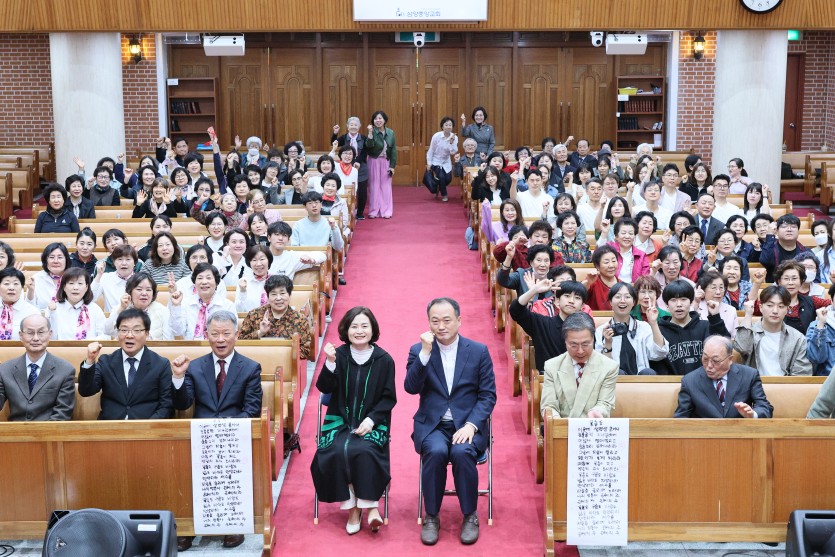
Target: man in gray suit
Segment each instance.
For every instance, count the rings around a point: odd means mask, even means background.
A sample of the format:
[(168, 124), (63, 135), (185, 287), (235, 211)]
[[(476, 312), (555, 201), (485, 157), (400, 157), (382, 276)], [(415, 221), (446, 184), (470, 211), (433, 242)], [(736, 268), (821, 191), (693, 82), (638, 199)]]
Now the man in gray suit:
[(48, 353), (47, 348), (52, 334), (48, 320), (40, 315), (36, 314), (25, 318), (20, 324), (20, 337), (25, 349), (24, 356), (0, 364), (0, 409), (9, 401), (10, 410), (9, 421), (48, 421), (71, 420), (75, 404), (75, 368), (68, 362)]
[(766, 398), (759, 373), (756, 369), (744, 365), (732, 364), (733, 346), (731, 339), (720, 336), (710, 336), (704, 341), (702, 360), (703, 366), (683, 376), (675, 418), (772, 418), (773, 408)]

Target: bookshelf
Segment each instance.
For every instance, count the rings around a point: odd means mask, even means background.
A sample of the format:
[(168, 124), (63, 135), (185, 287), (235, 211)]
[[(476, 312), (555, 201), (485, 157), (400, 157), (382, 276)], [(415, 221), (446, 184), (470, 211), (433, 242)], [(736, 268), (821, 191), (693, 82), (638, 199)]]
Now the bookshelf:
[[(196, 150), (199, 143), (208, 143), (208, 136), (206, 130), (211, 126), (216, 126), (218, 103), (216, 93), (216, 78), (171, 78), (167, 87), (167, 103), (169, 136), (174, 137), (183, 137), (187, 139), (192, 150)], [(172, 84), (175, 79), (177, 84)]]
[[(640, 143), (648, 143), (657, 148), (663, 148), (666, 130), (666, 79), (661, 76), (652, 76), (626, 75), (617, 77), (616, 104), (616, 115), (617, 119), (615, 144), (618, 150), (634, 150)], [(634, 91), (626, 91), (630, 88)]]

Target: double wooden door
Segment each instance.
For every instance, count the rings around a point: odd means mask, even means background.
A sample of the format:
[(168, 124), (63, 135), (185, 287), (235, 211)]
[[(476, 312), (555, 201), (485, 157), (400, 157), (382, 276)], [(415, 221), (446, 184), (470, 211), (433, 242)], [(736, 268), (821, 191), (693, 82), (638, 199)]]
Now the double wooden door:
[[(429, 45), (419, 50), (406, 45), (381, 45), (365, 39), (363, 43), (348, 46), (329, 44), (325, 39), (309, 47), (286, 45), (247, 49), (244, 57), (206, 58), (200, 49), (179, 48), (171, 50), (170, 76), (177, 77), (208, 75), (218, 76), (219, 133), (223, 144), (231, 144), (235, 135), (258, 135), (266, 144), (282, 146), (290, 140), (302, 140), (310, 151), (327, 151), (333, 126), (338, 123), (344, 131), (348, 116), (358, 116), (365, 128), (374, 110), (384, 110), (396, 135), (398, 152), (397, 183), (419, 184), (426, 161), (426, 151), (442, 117), (451, 115), (459, 132), (461, 113), (466, 114), (469, 123), (473, 106), (483, 105), (496, 132), (496, 149), (513, 149), (522, 144), (537, 149), (543, 137), (552, 136), (562, 141), (569, 135), (588, 138), (593, 145), (613, 136), (616, 106), (613, 87), (618, 57), (606, 57), (604, 49), (558, 46), (496, 46), (488, 41), (468, 40), (464, 46)], [(647, 68), (663, 67), (663, 50), (651, 50), (645, 57)], [(631, 64), (629, 71), (635, 72), (641, 61), (619, 61)]]

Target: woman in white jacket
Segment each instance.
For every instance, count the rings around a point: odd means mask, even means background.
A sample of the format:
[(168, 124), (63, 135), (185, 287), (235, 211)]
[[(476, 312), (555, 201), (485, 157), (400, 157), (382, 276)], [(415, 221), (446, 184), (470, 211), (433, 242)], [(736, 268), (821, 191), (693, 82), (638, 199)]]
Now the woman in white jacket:
[[(658, 312), (656, 307), (647, 308), (647, 321), (639, 321), (629, 315), (637, 301), (637, 294), (630, 284), (619, 282), (610, 288), (608, 299), (612, 305), (613, 318), (607, 323), (597, 328), (595, 338), (595, 349), (618, 363), (620, 367), (620, 374), (627, 375), (647, 374), (650, 360), (654, 361), (663, 360), (669, 352), (669, 344), (661, 333), (657, 322)], [(650, 370), (650, 374), (656, 374)]]
[(443, 180), (439, 180), (439, 192), (444, 202), (448, 201), (447, 191), (446, 187), (452, 176), (452, 166), (451, 157), (458, 153), (458, 136), (452, 133), (454, 126), (454, 120), (448, 116), (444, 116), (440, 123), (441, 130), (433, 135), (427, 154), (427, 170), (431, 171), (433, 166), (440, 166), (446, 173), (448, 177), (446, 182)]

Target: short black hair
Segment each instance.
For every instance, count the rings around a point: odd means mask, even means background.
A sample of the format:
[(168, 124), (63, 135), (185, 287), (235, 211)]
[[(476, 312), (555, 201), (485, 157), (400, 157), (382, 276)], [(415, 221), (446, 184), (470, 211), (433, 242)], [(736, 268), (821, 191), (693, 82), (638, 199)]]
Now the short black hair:
[(770, 214), (760, 213), (752, 218), (750, 223), (750, 227), (751, 231), (756, 231), (756, 226), (759, 221), (764, 220), (770, 223), (774, 222), (774, 218)]
[(784, 225), (791, 225), (795, 226), (799, 228), (801, 224), (800, 219), (795, 215), (790, 213), (781, 216), (775, 221), (778, 229)]
[(196, 265), (192, 272), (191, 276), (192, 282), (196, 284), (196, 279), (199, 275), (205, 271), (209, 270), (211, 271), (216, 283), (216, 286), (221, 284), (221, 280), (219, 272), (217, 268), (210, 263), (206, 262), (201, 262)]
[(338, 335), (340, 340), (345, 343), (349, 343), (348, 332), (352, 323), (357, 316), (364, 315), (369, 319), (371, 326), (371, 335), (370, 344), (376, 343), (380, 335), (379, 325), (375, 317), (369, 308), (362, 306), (358, 306), (348, 310), (339, 323), (338, 328)]
[(638, 225), (636, 221), (628, 216), (624, 216), (617, 221), (614, 225), (614, 232), (616, 236), (624, 226), (629, 226), (633, 227), (633, 231), (637, 236), (638, 229)]
[(212, 223), (216, 219), (220, 219), (224, 226), (224, 227), (228, 227), (228, 219), (221, 211), (217, 210), (212, 212), (204, 219), (205, 225), (207, 229)]
[(71, 280), (78, 278), (84, 278), (87, 288), (82, 300), (85, 305), (90, 304), (93, 300), (93, 294), (91, 284), (92, 280), (89, 274), (85, 269), (76, 267), (71, 267), (62, 274), (56, 296), (57, 302), (63, 302), (67, 299), (64, 290), (67, 283)]
[(248, 246), (251, 244), (250, 239), (247, 233), (243, 229), (239, 228), (231, 228), (224, 234), (223, 241), (223, 246), (228, 245), (230, 241), (232, 236), (236, 234), (239, 234), (245, 238)]
[(51, 253), (56, 250), (60, 251), (64, 255), (65, 261), (65, 265), (64, 270), (70, 268), (70, 258), (69, 253), (64, 243), (58, 242), (52, 242), (45, 247), (41, 256), (41, 261), (43, 270), (46, 271), (48, 258)]
[(57, 183), (51, 182), (46, 185), (43, 190), (43, 197), (47, 204), (52, 193), (56, 191), (60, 193), (62, 197), (64, 202), (66, 202), (68, 195), (67, 190), (61, 185)]
[[(125, 293), (130, 294), (138, 287), (141, 282), (146, 281), (150, 283), (152, 291), (152, 301), (156, 301), (158, 289), (156, 282), (150, 274), (144, 271), (139, 271), (132, 276), (127, 282), (125, 286)], [(191, 247), (204, 247), (199, 244)], [(188, 253), (192, 253), (191, 248)]]
[(189, 266), (189, 263), (192, 256), (199, 251), (204, 251), (208, 260), (211, 261), (212, 257), (212, 253), (210, 249), (207, 245), (201, 244), (194, 244), (187, 250), (186, 255), (186, 265)]
[(539, 231), (543, 231), (547, 232), (549, 243), (553, 237), (553, 229), (548, 221), (544, 220), (537, 220), (532, 223), (528, 229), (528, 237), (530, 238), (535, 232)]
[(26, 278), (24, 273), (15, 268), (11, 264), (0, 271), (0, 283), (4, 279), (9, 277), (17, 279), (20, 283), (21, 287), (25, 287), (26, 282)]
[(776, 284), (772, 284), (763, 289), (760, 293), (759, 299), (761, 304), (765, 303), (773, 297), (778, 296), (784, 305), (789, 306), (791, 301), (791, 296), (785, 287)]
[(271, 223), (268, 227), (268, 237), (272, 235), (277, 235), (291, 237), (292, 235), (292, 228), (287, 222), (283, 221), (278, 221)]
[(331, 172), (326, 174), (321, 177), (321, 184), (323, 188), (326, 182), (333, 179), (336, 183), (336, 189), (339, 190), (342, 186), (341, 178), (334, 172)]
[(162, 265), (162, 261), (158, 254), (158, 245), (161, 239), (167, 238), (171, 242), (173, 249), (171, 264), (176, 265), (180, 262), (181, 252), (178, 242), (173, 234), (169, 232), (161, 232), (152, 238), (150, 246), (150, 254), (149, 258), (153, 265), (158, 266)]
[(200, 166), (201, 172), (203, 168), (203, 158), (194, 152), (189, 152), (184, 158), (183, 162), (183, 166), (187, 168), (191, 162), (198, 162)]
[(603, 244), (596, 248), (592, 255), (592, 261), (593, 265), (597, 268), (600, 264), (602, 259), (605, 255), (610, 254), (615, 255), (617, 258), (617, 253), (615, 249), (607, 244)]
[(690, 213), (686, 211), (679, 211), (672, 215), (668, 224), (670, 230), (674, 232), (675, 226), (675, 222), (680, 218), (684, 218), (688, 220), (691, 225), (695, 225), (696, 223), (694, 216)]
[(153, 230), (155, 223), (160, 220), (166, 223), (170, 229), (173, 225), (171, 219), (171, 218), (164, 214), (160, 213), (151, 218), (149, 222), (149, 227)]
[(684, 238), (691, 235), (696, 234), (700, 237), (700, 243), (704, 243), (704, 236), (701, 230), (698, 226), (694, 225), (689, 225), (682, 230), (679, 237), (680, 243), (683, 243)]
[(272, 264), (274, 259), (273, 255), (267, 247), (259, 244), (248, 247), (245, 253), (245, 260), (248, 266), (250, 265), (253, 258), (259, 253), (264, 253), (268, 260), (268, 269)]
[[(571, 210), (565, 212), (558, 215), (556, 222), (557, 228), (561, 229), (562, 226), (565, 221), (570, 218), (574, 218), (576, 223), (579, 228), (582, 222), (580, 217), (575, 210)], [(583, 228), (583, 234), (586, 232)]]
[(656, 259), (662, 262), (671, 255), (677, 255), (681, 262), (683, 260), (683, 256), (680, 250), (677, 246), (671, 246), (669, 245), (664, 247), (660, 250)]
[(571, 278), (572, 281), (576, 281), (576, 273), (574, 269), (567, 265), (558, 265), (550, 268), (547, 274), (547, 278), (551, 280), (563, 274), (568, 274)]
[(89, 227), (85, 227), (79, 231), (76, 237), (76, 245), (78, 241), (81, 237), (86, 237), (91, 239), (96, 246), (97, 242), (97, 237), (94, 231)]
[(315, 191), (311, 190), (304, 194), (301, 200), (303, 205), (313, 202), (322, 202), (322, 195)]
[(732, 254), (725, 257), (719, 262), (718, 267), (721, 273), (724, 269), (725, 265), (729, 262), (736, 262), (742, 272), (743, 266), (743, 259), (736, 254)]
[[(332, 170), (335, 166), (335, 163), (333, 159), (330, 155), (324, 154), (319, 157), (316, 164), (316, 167), (320, 174), (325, 174), (321, 167), (323, 163), (329, 161), (331, 164)], [(348, 144), (348, 145), (350, 149), (350, 145)], [(340, 152), (342, 149), (340, 147)]]
[(583, 284), (574, 280), (563, 281), (559, 286), (559, 289), (554, 292), (554, 296), (558, 298), (567, 294), (577, 294), (582, 300), (584, 304), (586, 302), (588, 294), (587, 290)]
[(478, 111), (481, 111), (483, 114), (485, 122), (488, 118), (488, 114), (486, 110), (483, 106), (477, 106), (473, 109), (471, 117), (474, 121), (475, 117), (475, 116)]
[(662, 293), (662, 300), (666, 303), (675, 298), (685, 298), (692, 302), (695, 297), (695, 292), (693, 287), (687, 280), (677, 279), (667, 284)]
[(136, 318), (140, 318), (146, 331), (151, 328), (151, 318), (145, 311), (134, 308), (128, 308), (119, 314), (116, 319), (116, 328), (118, 329), (124, 321)]
[(728, 284), (727, 278), (722, 275), (716, 270), (710, 270), (703, 273), (698, 277), (697, 284), (702, 290), (706, 290), (709, 285), (714, 281), (718, 279), (722, 279), (725, 290), (727, 290)]
[(679, 167), (674, 163), (668, 163), (666, 164), (665, 164), (662, 170), (662, 174), (664, 174), (669, 170), (674, 170), (678, 173), (680, 172)]
[(280, 288), (285, 288), (288, 294), (292, 294), (294, 285), (292, 279), (285, 275), (280, 274), (270, 276), (265, 283), (264, 287), (264, 291), (267, 295), (274, 290)]
[(456, 317), (460, 317), (460, 306), (457, 301), (449, 297), (442, 297), (431, 300), (427, 306), (427, 316), (428, 316), (433, 306), (445, 303), (447, 303), (451, 305), (454, 311)]
[(530, 263), (541, 253), (546, 253), (548, 256), (550, 261), (553, 262), (554, 260), (554, 252), (550, 245), (546, 244), (539, 244), (529, 248), (526, 256), (526, 260)]
[[(641, 211), (635, 216), (634, 221), (639, 224), (645, 217), (650, 217), (652, 221), (653, 227), (653, 233), (658, 229), (657, 220), (654, 214), (650, 211)], [(637, 228), (636, 231), (637, 234)]]
[(625, 282), (618, 281), (610, 287), (609, 292), (607, 296), (608, 301), (611, 302), (614, 298), (621, 290), (626, 289), (628, 293), (632, 298), (633, 304), (637, 304), (638, 299), (637, 297), (637, 293), (633, 285)]

